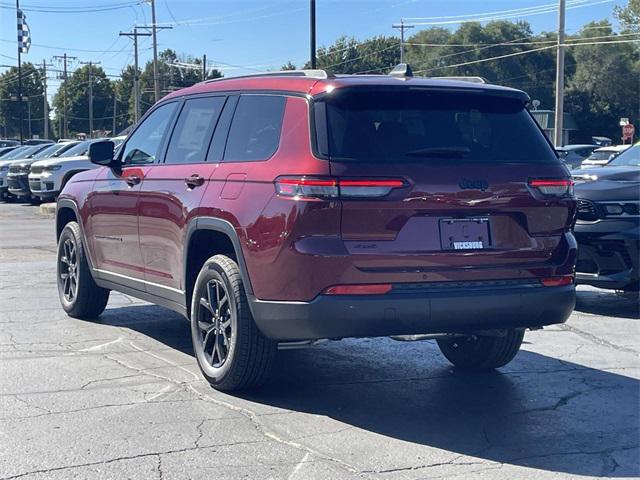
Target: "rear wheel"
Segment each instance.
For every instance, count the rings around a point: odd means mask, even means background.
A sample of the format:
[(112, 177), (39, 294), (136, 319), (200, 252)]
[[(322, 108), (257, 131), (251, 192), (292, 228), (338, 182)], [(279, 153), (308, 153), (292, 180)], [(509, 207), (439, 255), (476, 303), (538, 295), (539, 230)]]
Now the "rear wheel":
[(58, 243), (57, 260), (57, 283), (59, 296), (62, 307), (70, 316), (78, 318), (96, 318), (103, 312), (107, 304), (110, 291), (96, 285), (91, 273), (81, 239), (81, 232), (77, 222), (69, 222), (63, 229)]
[(194, 350), (198, 364), (207, 381), (216, 389), (226, 391), (249, 389), (262, 385), (266, 380), (273, 365), (278, 343), (262, 335), (256, 325), (249, 309), (239, 269), (236, 263), (228, 257), (221, 255), (216, 255), (205, 262), (196, 280), (191, 305), (191, 327)]
[(499, 336), (478, 336), (474, 335), (463, 337), (456, 337), (451, 339), (443, 338), (437, 340), (438, 346), (445, 357), (455, 366), (463, 369), (488, 370), (501, 367), (509, 363), (518, 353), (524, 337), (524, 330), (509, 329), (504, 331)]

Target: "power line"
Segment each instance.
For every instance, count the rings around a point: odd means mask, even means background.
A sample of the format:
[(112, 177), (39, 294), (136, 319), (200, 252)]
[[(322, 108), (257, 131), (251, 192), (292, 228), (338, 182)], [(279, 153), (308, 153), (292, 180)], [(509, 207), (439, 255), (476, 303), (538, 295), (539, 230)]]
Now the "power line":
[[(557, 7), (550, 8), (540, 9), (536, 11), (528, 12), (522, 14), (518, 13), (509, 14), (494, 16), (490, 15), (473, 18), (453, 20), (430, 21), (422, 22), (412, 22), (416, 25), (428, 25), (432, 26), (437, 25), (450, 25), (473, 22), (482, 22), (524, 17), (557, 12)], [(575, 3), (567, 7), (567, 10), (594, 6), (600, 4), (611, 3), (615, 0), (603, 0), (593, 1), (589, 3), (582, 3), (584, 0), (575, 0), (582, 2), (580, 3)]]
[[(557, 3), (549, 3), (551, 4), (546, 4), (528, 7), (505, 10), (488, 12), (447, 16), (419, 17), (404, 17), (408, 20), (440, 20), (457, 19), (493, 15), (499, 15), (525, 12), (535, 10), (552, 8), (553, 9), (557, 9)], [(569, 4), (586, 2), (588, 0), (570, 0)]]
[[(498, 56), (450, 65), (429, 68), (416, 71), (413, 73), (423, 73), (428, 71), (459, 67), (474, 64), (522, 55), (550, 49), (552, 48), (556, 48), (557, 45), (550, 45), (542, 47)], [(640, 42), (640, 39), (635, 39), (633, 40), (609, 41), (592, 42), (566, 43), (563, 46), (571, 47), (585, 45), (601, 45), (614, 44)]]
[[(93, 13), (117, 10), (139, 5), (144, 2), (142, 0), (138, 0), (136, 1), (113, 5), (108, 5), (93, 7), (69, 7), (33, 6), (27, 6), (23, 5), (23, 10), (28, 12), (45, 13), (77, 14), (84, 13)], [(16, 7), (3, 2), (0, 5), (0, 9), (13, 9)]]

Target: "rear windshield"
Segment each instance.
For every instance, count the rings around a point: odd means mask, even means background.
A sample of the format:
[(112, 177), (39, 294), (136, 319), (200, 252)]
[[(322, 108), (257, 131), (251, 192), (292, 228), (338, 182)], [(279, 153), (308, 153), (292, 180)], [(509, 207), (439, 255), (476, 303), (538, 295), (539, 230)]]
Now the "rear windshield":
[(352, 161), (381, 161), (385, 162), (430, 161), (512, 163), (549, 163), (558, 161), (553, 150), (520, 100), (471, 94), (416, 91), (362, 91), (336, 90), (326, 96), (328, 151), (331, 160)]
[(616, 155), (614, 151), (607, 150), (605, 151), (595, 151), (591, 153), (591, 155), (587, 158), (590, 160), (609, 160), (612, 156)]

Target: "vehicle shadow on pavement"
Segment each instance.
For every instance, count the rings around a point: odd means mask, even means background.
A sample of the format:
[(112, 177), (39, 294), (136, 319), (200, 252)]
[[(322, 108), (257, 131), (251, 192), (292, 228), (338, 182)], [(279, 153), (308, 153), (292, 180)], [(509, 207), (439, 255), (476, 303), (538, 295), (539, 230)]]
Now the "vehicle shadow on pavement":
[[(405, 442), (477, 458), (492, 465), (508, 464), (585, 476), (636, 477), (640, 474), (637, 458), (639, 431), (640, 381), (622, 374), (595, 369), (549, 356), (523, 350), (509, 366), (492, 373), (465, 373), (452, 368), (442, 357), (433, 341), (403, 343), (384, 338), (331, 342), (308, 349), (279, 351), (277, 374), (261, 391), (236, 396), (251, 402), (332, 419), (347, 425), (349, 429), (321, 438), (322, 433), (295, 436), (294, 441), (315, 441), (346, 452), (356, 449), (371, 455), (382, 443), (373, 444), (369, 432), (386, 437), (381, 445), (389, 445), (389, 454), (409, 448)], [(156, 306), (134, 306), (106, 310), (100, 322), (129, 328), (192, 356), (189, 326), (182, 317)], [(315, 427), (301, 424), (299, 429), (304, 432)], [(308, 417), (301, 417), (301, 422), (308, 422)], [(462, 465), (470, 459), (461, 457)]]
[(634, 319), (640, 319), (640, 303), (637, 296), (635, 298), (630, 294), (622, 296), (613, 291), (601, 290), (577, 290), (575, 311), (597, 315), (602, 315)]

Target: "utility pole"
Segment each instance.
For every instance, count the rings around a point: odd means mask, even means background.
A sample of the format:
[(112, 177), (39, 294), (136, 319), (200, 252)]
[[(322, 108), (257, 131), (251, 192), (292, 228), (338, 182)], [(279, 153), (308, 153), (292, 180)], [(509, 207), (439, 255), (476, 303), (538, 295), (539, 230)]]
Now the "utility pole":
[(316, 0), (310, 0), (310, 59), (311, 69), (316, 69), (317, 64), (316, 57)]
[(140, 98), (139, 79), (140, 75), (139, 70), (138, 47), (138, 36), (151, 36), (151, 33), (144, 33), (138, 32), (138, 27), (135, 27), (133, 32), (120, 32), (119, 36), (126, 36), (133, 39), (134, 43), (134, 67), (135, 71), (134, 76), (134, 122), (137, 123), (140, 115)]
[(392, 28), (400, 30), (400, 63), (405, 63), (404, 60), (404, 33), (406, 29), (414, 28), (414, 25), (408, 25), (404, 23), (403, 19), (401, 19), (399, 24), (392, 24)]
[(171, 29), (174, 27), (168, 26), (157, 26), (156, 23), (155, 4), (155, 0), (149, 0), (151, 4), (152, 12), (152, 26), (141, 26), (135, 28), (143, 28), (150, 29), (151, 31), (153, 47), (153, 61), (154, 83), (154, 89), (155, 103), (160, 99), (160, 84), (158, 64), (157, 47), (157, 30), (166, 29)]
[(205, 81), (207, 78), (207, 58), (206, 54), (203, 55), (202, 66), (202, 81)]
[(153, 62), (154, 80), (154, 84), (155, 102), (157, 102), (160, 98), (159, 72), (158, 71), (157, 44), (156, 14), (155, 5), (155, 0), (150, 0), (152, 12), (152, 31), (153, 53)]
[[(18, 58), (17, 56), (18, 64), (18, 97), (19, 113), (20, 125), (19, 129), (20, 135), (20, 142), (23, 143), (23, 118), (22, 95), (22, 88), (21, 65), (21, 60), (22, 46), (18, 40)], [(19, 0), (16, 0), (16, 21), (20, 13)]]
[(94, 62), (90, 61), (88, 62), (80, 62), (81, 64), (88, 65), (89, 69), (88, 73), (89, 95), (89, 138), (93, 138), (93, 130), (94, 132), (93, 123), (93, 74), (92, 70), (94, 65), (102, 63), (100, 62)]
[(61, 56), (55, 56), (52, 58), (59, 60), (63, 60), (63, 117), (63, 121), (62, 138), (67, 138), (68, 134), (67, 130), (68, 126), (67, 119), (67, 71), (68, 61), (77, 59), (77, 57), (71, 57), (65, 53)]
[(43, 97), (44, 127), (43, 125), (44, 131), (44, 139), (49, 139), (49, 112), (48, 107), (47, 84), (47, 64), (45, 59), (43, 59)]
[(566, 0), (559, 0), (558, 28), (557, 49), (556, 93), (555, 104), (555, 118), (554, 143), (556, 147), (563, 146), (563, 131), (564, 83), (565, 33), (565, 20)]
[(113, 114), (113, 116), (112, 131), (111, 136), (115, 136), (116, 129), (116, 125), (117, 99), (117, 94), (114, 88)]

